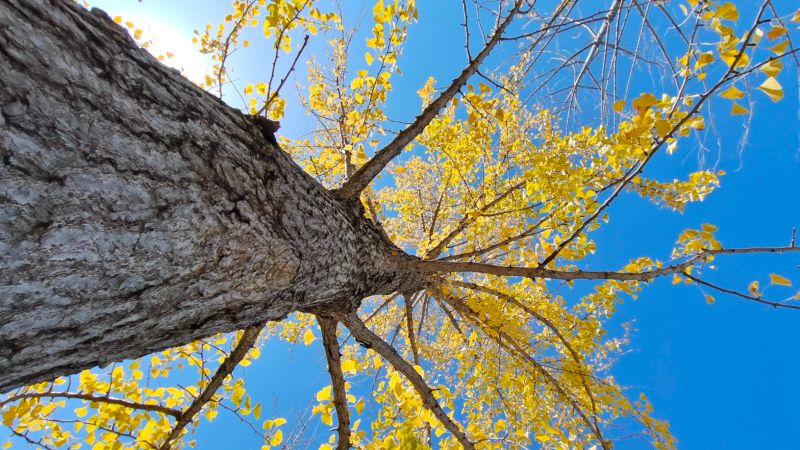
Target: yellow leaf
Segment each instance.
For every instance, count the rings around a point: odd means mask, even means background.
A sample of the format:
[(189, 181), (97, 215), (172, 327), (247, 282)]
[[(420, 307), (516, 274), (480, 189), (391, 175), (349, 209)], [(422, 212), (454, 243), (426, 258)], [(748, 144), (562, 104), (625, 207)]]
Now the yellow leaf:
[(253, 414), (256, 419), (259, 419), (261, 414), (261, 405), (262, 404), (258, 403), (253, 410)]
[(728, 99), (740, 99), (744, 97), (744, 92), (740, 90), (735, 86), (731, 86), (730, 88), (719, 94), (720, 97)]
[(267, 84), (265, 83), (258, 83), (256, 86), (256, 88), (257, 92), (261, 95), (266, 95), (267, 91)]
[(320, 390), (316, 395), (316, 399), (321, 402), (323, 401), (327, 401), (331, 400), (331, 386), (329, 385)]
[(708, 304), (713, 304), (715, 300), (714, 297), (708, 294), (705, 294), (705, 299)]
[(623, 109), (625, 104), (625, 100), (619, 100), (615, 102), (614, 102), (612, 106), (612, 108), (615, 112), (620, 113), (621, 113)]
[(286, 419), (282, 418), (277, 418), (273, 420), (276, 427), (279, 427), (287, 422)]
[(359, 399), (359, 401), (355, 403), (355, 408), (358, 413), (358, 414), (362, 414), (365, 404), (364, 400), (363, 399)]
[(303, 340), (305, 345), (309, 345), (316, 340), (316, 338), (313, 333), (311, 329), (306, 329), (306, 330), (303, 336)]
[(551, 440), (549, 436), (545, 435), (538, 435), (534, 438), (538, 441), (541, 442), (547, 442)]
[(365, 59), (368, 65), (371, 65), (374, 59), (372, 54), (369, 51), (365, 53)]
[(714, 60), (714, 54), (710, 51), (700, 54), (695, 62), (694, 67), (695, 70), (699, 69), (713, 62)]
[(774, 77), (770, 77), (762, 83), (759, 87), (760, 90), (767, 94), (772, 101), (777, 102), (783, 98), (783, 92), (782, 87)]
[(115, 23), (120, 24), (122, 23), (122, 17), (120, 16), (115, 16), (113, 20), (114, 20)]
[(767, 33), (767, 36), (770, 40), (774, 40), (786, 34), (787, 30), (784, 26), (775, 26)]
[(494, 432), (497, 433), (506, 429), (507, 423), (505, 420), (501, 419), (494, 423)]
[(357, 369), (357, 364), (356, 360), (347, 358), (349, 359), (347, 359), (343, 360), (341, 364), (342, 371), (346, 373), (351, 373), (349, 372), (355, 373)]
[(737, 9), (731, 2), (727, 2), (724, 4), (719, 6), (716, 11), (714, 15), (720, 19), (733, 20), (738, 20), (739, 16)]
[(280, 445), (280, 444), (283, 440), (282, 432), (281, 430), (277, 430), (270, 440), (269, 442), (271, 446), (275, 446)]
[(778, 55), (780, 55), (784, 54), (789, 44), (789, 40), (787, 39), (772, 47), (769, 50), (774, 53)]
[(777, 58), (766, 63), (759, 68), (760, 71), (768, 76), (772, 77), (776, 77), (781, 71), (783, 67), (783, 62)]
[(734, 102), (734, 103), (730, 111), (731, 115), (738, 115), (749, 114), (751, 110), (749, 110)]
[(380, 16), (384, 13), (385, 7), (383, 1), (384, 0), (378, 0), (375, 4), (373, 8), (373, 14), (376, 18)]
[(791, 20), (791, 22), (800, 22), (800, 9), (797, 10)]
[(770, 274), (769, 275), (771, 284), (783, 286), (791, 286), (791, 281), (788, 279), (782, 276), (777, 274), (772, 273)]
[(253, 90), (253, 85), (251, 84), (249, 84), (245, 86), (244, 90), (244, 94), (247, 95), (248, 95), (252, 94)]

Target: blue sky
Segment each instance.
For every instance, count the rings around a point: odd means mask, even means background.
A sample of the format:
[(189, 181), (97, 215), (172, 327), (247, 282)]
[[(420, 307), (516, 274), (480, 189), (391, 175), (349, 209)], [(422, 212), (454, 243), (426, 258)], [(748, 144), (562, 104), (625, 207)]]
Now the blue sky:
[[(672, 286), (669, 280), (661, 280), (646, 288), (636, 301), (625, 300), (611, 327), (619, 333), (623, 322), (634, 322), (631, 346), (612, 371), (622, 385), (630, 387), (632, 397), (643, 391), (653, 403), (657, 417), (668, 420), (682, 449), (724, 449), (797, 448), (796, 431), (800, 422), (800, 360), (796, 345), (800, 340), (800, 312), (770, 308), (717, 294), (714, 305), (707, 305), (698, 287)], [(615, 268), (637, 255), (666, 259), (681, 230), (712, 222), (719, 227), (718, 236), (725, 246), (788, 245), (792, 228), (800, 226), (800, 129), (797, 74), (794, 68), (782, 75), (786, 98), (777, 105), (757, 93), (747, 145), (740, 149), (738, 141), (744, 126), (744, 118), (725, 115), (725, 106), (719, 107), (715, 125), (722, 131), (718, 168), (726, 171), (721, 187), (703, 202), (690, 205), (682, 215), (662, 209), (631, 195), (621, 198), (610, 210), (611, 222), (593, 234), (599, 251), (591, 258), (594, 268)], [(393, 119), (410, 120), (420, 107), (416, 91), (430, 74), (442, 81), (452, 78), (464, 64), (459, 2), (420, 1), (420, 22), (414, 25), (400, 65), (404, 75), (396, 79), (387, 112)], [(290, 417), (309, 406), (316, 391), (328, 383), (322, 351), (318, 346), (290, 348), (274, 341), (264, 348), (261, 359), (247, 369), (248, 386), (253, 397), (264, 400), (266, 411), (276, 398), (279, 415)], [(165, 50), (178, 45), (177, 38), (191, 39), (191, 30), (219, 20), (227, 12), (228, 2), (97, 0), (90, 3), (135, 21), (154, 20), (173, 27), (173, 42), (163, 43)], [(774, 271), (792, 279), (796, 287), (800, 279), (800, 257), (796, 255), (731, 257), (718, 259), (719, 270), (709, 278), (724, 285), (741, 289), (754, 279), (767, 286), (767, 274)], [(237, 419), (223, 414), (212, 424), (203, 424), (197, 432), (198, 448), (256, 448), (251, 434)], [(675, 156), (661, 156), (647, 173), (668, 179), (698, 169), (697, 144), (687, 139)], [(291, 138), (310, 124), (309, 119), (299, 110), (289, 108), (280, 133)], [(240, 61), (236, 68), (243, 81), (266, 68)], [(640, 441), (622, 442), (617, 448), (640, 448)], [(792, 0), (774, 1), (778, 9), (789, 10)], [(319, 436), (327, 437), (326, 425), (319, 425)], [(741, 9), (751, 2), (737, 1)], [(716, 160), (716, 146), (709, 159)]]

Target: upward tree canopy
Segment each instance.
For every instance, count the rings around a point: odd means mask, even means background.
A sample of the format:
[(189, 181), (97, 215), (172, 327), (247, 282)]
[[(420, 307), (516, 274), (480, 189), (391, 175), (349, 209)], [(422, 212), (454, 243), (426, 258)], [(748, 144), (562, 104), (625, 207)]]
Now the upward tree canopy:
[[(192, 431), (222, 412), (237, 415), (266, 448), (292, 448), (303, 440), (309, 421), (333, 427), (325, 448), (609, 448), (633, 435), (656, 448), (675, 448), (675, 440), (645, 397), (630, 397), (609, 372), (624, 342), (605, 331), (620, 302), (659, 277), (698, 287), (709, 304), (718, 296), (790, 310), (800, 308), (789, 274), (771, 273), (769, 297), (756, 280), (744, 289), (715, 282), (711, 264), (736, 265), (736, 254), (800, 252), (793, 235), (734, 249), (715, 238), (716, 226), (705, 222), (678, 235), (671, 255), (627, 255), (624, 267), (595, 267), (587, 260), (597, 247), (591, 234), (607, 221), (617, 199), (634, 194), (677, 213), (719, 187), (721, 171), (703, 168), (668, 182), (651, 175), (662, 154), (687, 153), (716, 114), (754, 115), (752, 95), (781, 101), (784, 66), (798, 62), (793, 39), (800, 13), (763, 1), (741, 13), (736, 2), (461, 0), (465, 64), (447, 80), (430, 78), (417, 90), (421, 105), (414, 120), (386, 115), (390, 95), (413, 96), (391, 88), (406, 65), (401, 50), (425, 7), (412, 0), (378, 0), (360, 12), (341, 2), (302, 0), (234, 0), (231, 14), (197, 32), (195, 42), (215, 63), (198, 88), (165, 67), (139, 47), (149, 47), (134, 23), (63, 0), (3, 0), (0, 4), (0, 372), (2, 420), (12, 435), (8, 443), (53, 448), (168, 449), (194, 445)], [(250, 394), (239, 367), (252, 364), (269, 338), (318, 347), (326, 359), (330, 384), (317, 392), (309, 415), (292, 424)], [(316, 125), (300, 138), (274, 137), (275, 120), (293, 121), (292, 104), (302, 105)], [(259, 79), (238, 80), (233, 71), (246, 57), (264, 60)], [(305, 59), (309, 63), (302, 79), (293, 79)]]

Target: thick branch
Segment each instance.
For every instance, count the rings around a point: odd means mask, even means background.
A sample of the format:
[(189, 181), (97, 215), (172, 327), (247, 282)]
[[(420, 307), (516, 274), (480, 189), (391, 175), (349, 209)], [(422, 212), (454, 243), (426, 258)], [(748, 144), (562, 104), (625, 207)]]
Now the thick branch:
[(499, 41), (506, 29), (513, 20), (523, 3), (523, 0), (516, 0), (514, 7), (505, 18), (481, 51), (438, 97), (425, 108), (408, 127), (403, 130), (388, 144), (380, 150), (348, 179), (336, 192), (337, 196), (344, 199), (356, 199), (361, 192), (389, 163), (393, 159), (401, 153), (404, 147), (413, 141), (438, 114), (441, 109), (452, 99), (478, 69), (480, 65), (491, 52)]
[(434, 396), (433, 391), (419, 373), (406, 361), (401, 357), (393, 347), (365, 326), (357, 316), (353, 315), (338, 314), (337, 319), (347, 327), (358, 341), (374, 350), (384, 358), (411, 383), (420, 396), (425, 407), (434, 414), (446, 429), (450, 431), (463, 447), (470, 450), (475, 449), (474, 445), (456, 423), (448, 416)]
[(452, 273), (465, 272), (482, 273), (499, 276), (519, 276), (533, 279), (538, 278), (570, 281), (575, 280), (608, 280), (649, 282), (655, 278), (671, 274), (682, 273), (689, 267), (714, 255), (757, 253), (775, 253), (800, 252), (800, 247), (789, 246), (787, 247), (758, 247), (703, 250), (688, 257), (685, 261), (659, 268), (637, 272), (605, 271), (585, 271), (581, 270), (567, 271), (548, 269), (541, 266), (535, 267), (502, 266), (485, 263), (471, 262), (455, 262), (438, 260), (432, 261), (415, 260), (410, 262), (415, 269), (426, 272), (437, 272)]
[(205, 388), (183, 412), (179, 416), (169, 435), (160, 447), (160, 450), (167, 450), (172, 448), (172, 442), (180, 436), (183, 430), (212, 398), (224, 381), (227, 376), (231, 374), (255, 343), (263, 326), (255, 326), (246, 329), (234, 348), (225, 360), (221, 363), (216, 372)]
[(350, 438), (351, 434), (349, 409), (347, 405), (345, 381), (341, 367), (340, 354), (340, 348), (336, 332), (338, 322), (331, 317), (318, 315), (317, 318), (321, 331), (328, 369), (331, 381), (333, 393), (333, 402), (337, 415), (337, 429), (338, 437), (337, 450), (345, 450), (350, 448)]
[(465, 272), (482, 273), (500, 276), (519, 276), (533, 279), (538, 278), (564, 280), (568, 281), (575, 280), (610, 280), (647, 282), (657, 277), (680, 272), (695, 263), (699, 256), (684, 262), (662, 268), (638, 272), (598, 271), (585, 271), (581, 270), (569, 271), (562, 271), (536, 267), (501, 266), (486, 263), (468, 262), (432, 261), (416, 261), (412, 263), (419, 270), (427, 272), (439, 272), (452, 273)]

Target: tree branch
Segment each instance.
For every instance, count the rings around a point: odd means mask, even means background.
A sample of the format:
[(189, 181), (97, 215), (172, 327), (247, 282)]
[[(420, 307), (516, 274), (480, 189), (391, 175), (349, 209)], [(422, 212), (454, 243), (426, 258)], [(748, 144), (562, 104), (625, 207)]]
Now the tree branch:
[(220, 365), (207, 386), (179, 416), (169, 435), (160, 447), (160, 450), (167, 450), (172, 448), (172, 441), (178, 438), (183, 430), (212, 398), (215, 393), (222, 384), (225, 378), (235, 369), (255, 343), (259, 334), (262, 329), (262, 325), (257, 325), (245, 329), (241, 338), (225, 360)]
[(786, 247), (756, 247), (703, 250), (689, 257), (685, 261), (656, 269), (638, 272), (600, 271), (585, 271), (581, 270), (569, 271), (564, 271), (548, 269), (541, 266), (535, 267), (501, 266), (487, 263), (469, 262), (456, 262), (437, 260), (432, 261), (410, 260), (411, 264), (417, 269), (426, 272), (439, 272), (452, 273), (465, 272), (482, 273), (500, 276), (519, 276), (533, 279), (538, 278), (563, 280), (567, 281), (578, 280), (611, 280), (648, 282), (658, 277), (676, 273), (684, 273), (685, 269), (700, 261), (704, 261), (710, 256), (728, 254), (800, 252), (800, 247), (790, 246)]
[(333, 402), (337, 415), (337, 429), (338, 437), (337, 450), (346, 450), (350, 448), (350, 438), (351, 434), (349, 410), (347, 405), (345, 381), (341, 367), (340, 352), (340, 348), (336, 332), (338, 321), (330, 317), (317, 315), (317, 319), (322, 333), (323, 344), (333, 392)]
[(458, 425), (447, 415), (433, 395), (433, 391), (419, 373), (406, 361), (400, 356), (394, 348), (364, 325), (358, 317), (353, 314), (337, 314), (336, 318), (349, 329), (357, 340), (377, 352), (384, 358), (411, 383), (420, 396), (425, 407), (434, 414), (440, 422), (458, 441), (465, 449), (473, 450), (475, 447)]
[(0, 410), (6, 405), (21, 399), (40, 398), (59, 398), (78, 399), (91, 402), (101, 402), (123, 406), (131, 409), (135, 409), (156, 412), (177, 417), (181, 416), (181, 411), (160, 405), (145, 404), (112, 397), (70, 392), (46, 392), (44, 393), (25, 393), (12, 396), (0, 402)]
[(482, 50), (451, 83), (448, 88), (444, 91), (422, 111), (408, 127), (403, 130), (388, 144), (379, 151), (350, 177), (342, 186), (335, 190), (337, 197), (344, 199), (355, 199), (368, 184), (397, 156), (401, 153), (404, 147), (413, 141), (438, 114), (441, 109), (453, 98), (475, 72), (497, 44), (508, 26), (523, 4), (523, 0), (516, 0), (513, 8), (493, 34)]
[(703, 280), (695, 276), (685, 273), (681, 275), (699, 284), (714, 289), (721, 292), (739, 297), (751, 301), (771, 306), (775, 308), (783, 308), (800, 310), (800, 306), (796, 305), (791, 305), (779, 302), (764, 300), (758, 297), (750, 295), (734, 290), (723, 287)]

